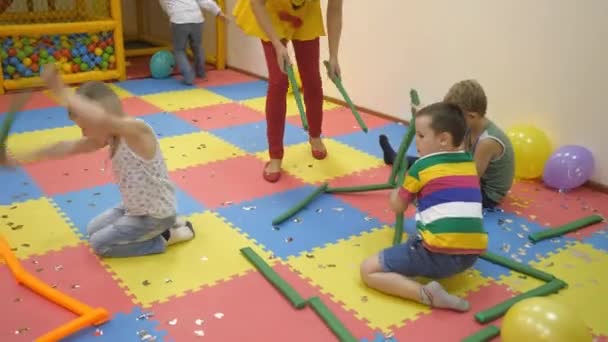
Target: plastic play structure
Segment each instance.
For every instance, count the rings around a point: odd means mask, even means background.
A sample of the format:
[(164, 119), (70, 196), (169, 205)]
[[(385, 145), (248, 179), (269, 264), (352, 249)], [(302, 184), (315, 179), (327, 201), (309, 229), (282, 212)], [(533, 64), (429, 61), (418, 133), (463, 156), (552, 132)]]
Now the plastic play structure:
[(0, 13), (0, 43), (3, 47), (0, 51), (1, 66), (0, 79), (0, 94), (5, 91), (39, 86), (43, 84), (39, 76), (41, 66), (48, 63), (56, 63), (62, 72), (67, 83), (81, 83), (85, 81), (96, 80), (102, 81), (114, 79), (126, 80), (125, 59), (123, 44), (121, 4), (119, 0), (48, 0), (35, 2), (29, 1), (8, 1), (9, 6)]
[(104, 308), (93, 308), (53, 288), (26, 271), (12, 252), (7, 241), (0, 234), (0, 259), (4, 260), (18, 283), (25, 286), (45, 298), (63, 307), (79, 316), (79, 317), (49, 332), (35, 340), (37, 342), (46, 342), (57, 341), (74, 333), (90, 325), (99, 325), (104, 323), (109, 320), (109, 314)]
[[(45, 64), (54, 63), (63, 74), (66, 83), (71, 84), (94, 80), (102, 81), (126, 79), (126, 56), (136, 56), (151, 55), (158, 51), (171, 49), (170, 39), (167, 35), (169, 22), (162, 11), (150, 17), (151, 10), (159, 6), (156, 2), (140, 0), (134, 1), (106, 0), (0, 0), (0, 95), (6, 91), (43, 86), (39, 76), (41, 67)], [(206, 24), (205, 35), (215, 35), (215, 49), (207, 57), (208, 61), (215, 64), (216, 69), (225, 69), (225, 24), (223, 20), (215, 20), (215, 27)], [(137, 32), (128, 39), (140, 42), (136, 44), (125, 44), (123, 28), (131, 26), (133, 20)], [(124, 7), (130, 7), (127, 20), (123, 23)], [(224, 0), (219, 0), (218, 5), (224, 9)], [(158, 32), (164, 32), (164, 37), (157, 37)], [(165, 20), (166, 28), (158, 21)], [(151, 32), (152, 27), (156, 27), (156, 32)], [(125, 51), (125, 45), (130, 48)]]
[[(125, 54), (127, 57), (136, 56), (148, 56), (162, 50), (172, 50), (171, 36), (168, 28), (170, 24), (157, 1), (141, 0), (130, 0), (128, 1), (122, 1), (122, 11), (124, 16), (130, 19), (123, 23), (123, 29), (125, 45)], [(218, 20), (207, 15), (205, 22), (204, 35), (203, 42), (214, 42), (216, 46), (206, 46), (205, 50), (207, 53), (207, 62), (215, 65), (216, 69), (224, 69), (226, 64), (225, 51), (225, 24), (224, 20)], [(225, 11), (225, 0), (217, 0), (217, 5)]]

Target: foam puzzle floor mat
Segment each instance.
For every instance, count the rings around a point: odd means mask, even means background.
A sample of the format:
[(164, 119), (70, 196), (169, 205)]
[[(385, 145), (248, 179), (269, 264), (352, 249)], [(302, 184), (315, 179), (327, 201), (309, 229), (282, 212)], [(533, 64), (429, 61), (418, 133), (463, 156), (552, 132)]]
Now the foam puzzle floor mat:
[[(301, 211), (277, 227), (271, 221), (327, 181), (332, 187), (385, 183), (391, 170), (384, 164), (378, 142), (379, 134), (386, 134), (396, 147), (409, 127), (362, 112), (370, 132), (363, 133), (347, 107), (325, 102), (324, 134), (329, 156), (321, 161), (313, 159), (293, 98), (289, 97), (285, 141), (284, 176), (274, 185), (261, 179), (267, 153), (264, 107), (267, 83), (232, 70), (209, 70), (207, 80), (197, 80), (194, 86), (181, 85), (178, 76), (161, 80), (138, 77), (111, 85), (120, 97), (126, 113), (146, 121), (156, 132), (177, 192), (178, 212), (192, 222), (198, 234), (194, 240), (168, 248), (164, 254), (122, 259), (98, 258), (87, 243), (87, 224), (92, 218), (121, 201), (111, 173), (111, 163), (107, 150), (65, 159), (24, 164), (14, 169), (0, 168), (0, 231), (25, 269), (49, 285), (93, 307), (104, 307), (112, 317), (107, 323), (82, 329), (65, 341), (336, 341), (334, 334), (310, 308), (296, 310), (239, 251), (250, 247), (306, 299), (316, 295), (359, 341), (458, 341), (484, 327), (475, 321), (474, 314), (539, 285), (534, 280), (481, 259), (467, 272), (440, 281), (448, 290), (468, 299), (473, 307), (467, 314), (438, 310), (380, 294), (364, 286), (358, 273), (361, 261), (392, 244), (394, 215), (388, 208), (388, 190), (360, 193), (323, 194)], [(556, 192), (537, 182), (517, 182), (499, 210), (486, 213), (484, 219), (490, 238), (490, 252), (548, 271), (569, 283), (569, 287), (550, 297), (574, 309), (600, 341), (608, 336), (606, 290), (608, 286), (608, 223), (599, 223), (567, 235), (531, 245), (526, 235), (547, 230), (590, 214), (608, 215), (608, 195), (584, 187), (567, 193)], [(75, 316), (18, 284), (5, 264), (0, 262), (0, 341), (32, 341)], [(28, 151), (60, 140), (78, 138), (82, 132), (68, 118), (67, 113), (47, 91), (37, 91), (18, 115), (8, 140), (9, 153), (18, 158)], [(4, 117), (14, 94), (0, 96), (0, 121)], [(406, 231), (413, 229), (413, 210), (406, 212)]]

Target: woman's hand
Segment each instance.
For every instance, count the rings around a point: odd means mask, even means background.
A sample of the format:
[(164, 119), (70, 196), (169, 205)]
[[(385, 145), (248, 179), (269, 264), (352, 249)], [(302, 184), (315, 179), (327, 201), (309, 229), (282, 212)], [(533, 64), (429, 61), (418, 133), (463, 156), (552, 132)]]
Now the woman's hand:
[(328, 76), (332, 81), (336, 81), (340, 79), (341, 79), (341, 72), (339, 64), (337, 60), (338, 59), (333, 59), (333, 58), (329, 60)]
[(287, 64), (291, 66), (291, 60), (288, 51), (287, 47), (285, 46), (280, 42), (273, 44), (274, 46), (275, 51), (278, 65), (280, 69), (283, 73), (287, 73), (286, 66)]

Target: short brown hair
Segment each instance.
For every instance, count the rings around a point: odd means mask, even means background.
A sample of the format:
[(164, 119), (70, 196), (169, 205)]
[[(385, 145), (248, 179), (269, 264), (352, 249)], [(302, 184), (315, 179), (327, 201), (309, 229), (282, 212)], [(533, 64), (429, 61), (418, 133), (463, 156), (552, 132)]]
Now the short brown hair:
[(470, 79), (461, 81), (453, 85), (445, 96), (443, 101), (458, 105), (464, 112), (475, 112), (482, 116), (486, 115), (487, 107), (487, 99), (484, 91), (481, 85), (475, 80)]
[(466, 121), (462, 109), (456, 104), (445, 102), (439, 102), (427, 106), (421, 109), (416, 113), (416, 117), (427, 116), (431, 116), (431, 128), (435, 134), (438, 134), (446, 132), (451, 134), (453, 146), (457, 147), (461, 145), (464, 139), (466, 132)]
[(76, 93), (85, 97), (99, 104), (104, 110), (110, 114), (118, 115), (122, 115), (122, 102), (116, 93), (105, 83), (98, 81), (90, 81), (81, 85), (76, 91)]

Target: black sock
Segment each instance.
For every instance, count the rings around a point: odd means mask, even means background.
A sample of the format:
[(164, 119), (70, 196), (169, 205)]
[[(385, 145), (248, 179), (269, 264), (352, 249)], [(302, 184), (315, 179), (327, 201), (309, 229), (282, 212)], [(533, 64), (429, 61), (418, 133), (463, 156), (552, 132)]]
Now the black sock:
[(382, 134), (379, 138), (379, 142), (381, 147), (383, 151), (383, 156), (385, 164), (390, 165), (392, 165), (395, 159), (396, 155), (396, 153), (391, 146), (386, 135)]
[(161, 234), (166, 241), (168, 241), (170, 238), (170, 230), (168, 229), (166, 230)]

